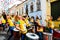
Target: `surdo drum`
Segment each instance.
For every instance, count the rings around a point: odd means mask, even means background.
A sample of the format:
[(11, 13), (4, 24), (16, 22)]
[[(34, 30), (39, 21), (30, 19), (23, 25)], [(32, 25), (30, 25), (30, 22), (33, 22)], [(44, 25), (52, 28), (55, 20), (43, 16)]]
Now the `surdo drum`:
[(49, 33), (43, 32), (43, 40), (52, 40), (52, 36), (53, 37), (51, 33)]
[(33, 33), (27, 33), (26, 36), (26, 40), (39, 40), (39, 36)]
[(18, 31), (15, 27), (13, 30), (13, 32), (14, 40), (19, 40), (20, 38), (19, 29)]

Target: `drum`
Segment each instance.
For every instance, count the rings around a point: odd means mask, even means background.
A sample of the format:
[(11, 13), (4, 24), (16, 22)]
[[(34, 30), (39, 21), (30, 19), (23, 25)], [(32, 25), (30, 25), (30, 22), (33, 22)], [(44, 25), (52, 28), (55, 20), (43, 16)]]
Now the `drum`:
[(13, 30), (13, 32), (14, 40), (20, 40), (20, 38), (19, 29), (18, 31), (15, 27)]
[(53, 32), (53, 37), (57, 39), (60, 39), (60, 30), (54, 29)]
[(52, 34), (51, 33), (47, 33), (43, 32), (43, 40), (52, 40)]
[(27, 33), (26, 36), (26, 40), (39, 40), (39, 36), (33, 33)]
[(35, 26), (30, 26), (32, 27), (27, 27), (29, 33), (30, 32), (35, 33)]

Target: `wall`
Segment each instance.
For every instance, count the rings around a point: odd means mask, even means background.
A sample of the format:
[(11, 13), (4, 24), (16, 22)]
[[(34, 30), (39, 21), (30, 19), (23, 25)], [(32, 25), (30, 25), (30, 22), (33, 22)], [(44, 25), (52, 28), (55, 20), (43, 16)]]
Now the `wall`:
[[(28, 6), (29, 11), (29, 15), (30, 17), (33, 16), (36, 18), (36, 15), (40, 16), (41, 14), (42, 18), (42, 22), (45, 27), (46, 25), (46, 21), (45, 23), (46, 15), (46, 0), (40, 0), (41, 2), (41, 11), (35, 11), (37, 10), (36, 7), (36, 0), (34, 1), (30, 1), (28, 2), (29, 8)], [(30, 13), (30, 6), (31, 2), (34, 2), (33, 6), (34, 4), (34, 12)]]
[(16, 14), (16, 6), (14, 5), (13, 7), (9, 9), (9, 13), (12, 14)]
[[(25, 10), (26, 2), (25, 2), (21, 3), (21, 4), (16, 6), (16, 10), (18, 11), (18, 14), (22, 14), (25, 13)], [(21, 12), (23, 11), (23, 13)], [(23, 7), (23, 10), (22, 9)]]
[(47, 20), (48, 18), (47, 14), (48, 15), (52, 16), (51, 15), (51, 6), (50, 2), (46, 1), (46, 18)]
[[(40, 16), (38, 17), (42, 16), (42, 22), (45, 27), (46, 25), (45, 19), (47, 18), (47, 15), (51, 15), (50, 7), (50, 3), (49, 3), (45, 0), (40, 0), (41, 2), (41, 11), (36, 11), (37, 9), (36, 1), (38, 0), (29, 0), (23, 3), (16, 7), (18, 8), (16, 9), (18, 12), (19, 14), (19, 11), (22, 15), (22, 8), (21, 10), (22, 6), (24, 10), (23, 9), (24, 13), (23, 11), (24, 14), (26, 10), (25, 11), (26, 5), (27, 3), (28, 7), (28, 14), (30, 17), (33, 16), (36, 18), (36, 16)], [(30, 12), (30, 6), (32, 1), (33, 3), (33, 9), (34, 7), (33, 12)]]

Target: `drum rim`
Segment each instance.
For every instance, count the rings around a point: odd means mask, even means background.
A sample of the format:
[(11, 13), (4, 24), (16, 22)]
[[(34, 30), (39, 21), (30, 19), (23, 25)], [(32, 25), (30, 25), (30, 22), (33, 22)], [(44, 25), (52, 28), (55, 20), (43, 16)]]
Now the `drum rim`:
[(13, 30), (14, 31), (20, 31), (15, 28)]
[[(26, 36), (31, 39), (39, 39), (39, 36), (38, 35), (34, 33), (27, 33)], [(34, 34), (35, 36), (36, 37), (31, 36), (31, 34)], [(29, 36), (29, 34), (30, 34), (30, 35)]]
[(50, 33), (43, 32), (43, 34), (48, 35), (52, 35), (54, 34)]
[(53, 30), (57, 32), (60, 33), (60, 31), (56, 29)]

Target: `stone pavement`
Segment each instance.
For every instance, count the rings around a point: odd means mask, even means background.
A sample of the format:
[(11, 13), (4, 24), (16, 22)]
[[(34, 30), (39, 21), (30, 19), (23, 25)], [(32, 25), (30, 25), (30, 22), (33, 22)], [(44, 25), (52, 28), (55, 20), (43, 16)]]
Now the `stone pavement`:
[[(0, 40), (7, 40), (10, 34), (9, 32), (7, 35), (8, 28), (6, 28), (5, 31), (0, 31)], [(13, 37), (10, 39), (13, 40)]]
[(7, 40), (7, 33), (4, 31), (0, 31), (0, 40)]

